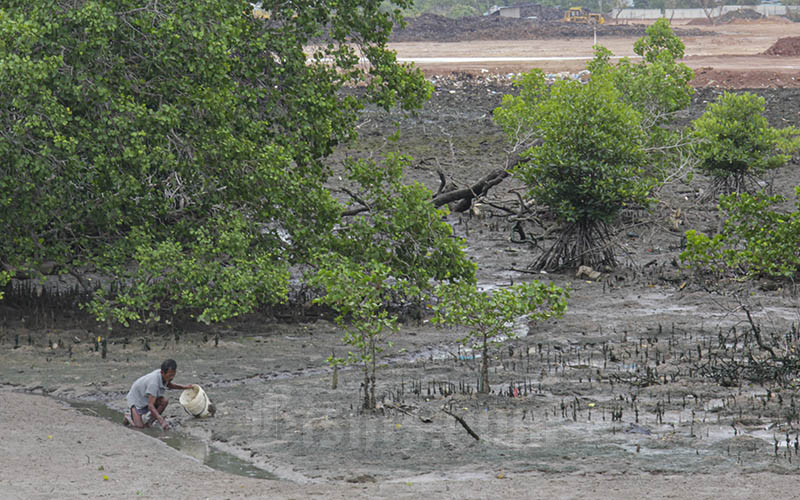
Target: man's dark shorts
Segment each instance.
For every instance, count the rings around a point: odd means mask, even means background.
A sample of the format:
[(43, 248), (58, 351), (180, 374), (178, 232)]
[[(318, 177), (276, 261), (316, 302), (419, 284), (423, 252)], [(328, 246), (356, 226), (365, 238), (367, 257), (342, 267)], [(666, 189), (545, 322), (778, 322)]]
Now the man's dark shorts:
[[(131, 406), (131, 412), (135, 411), (141, 416), (143, 416), (150, 412), (149, 406), (145, 406), (141, 408), (138, 408), (134, 406)], [(161, 403), (162, 397), (160, 397), (156, 399), (155, 404), (157, 406)]]
[(150, 411), (148, 407), (138, 408), (137, 408), (134, 406), (132, 406), (131, 409), (132, 413), (135, 410), (140, 416), (144, 416), (146, 414)]

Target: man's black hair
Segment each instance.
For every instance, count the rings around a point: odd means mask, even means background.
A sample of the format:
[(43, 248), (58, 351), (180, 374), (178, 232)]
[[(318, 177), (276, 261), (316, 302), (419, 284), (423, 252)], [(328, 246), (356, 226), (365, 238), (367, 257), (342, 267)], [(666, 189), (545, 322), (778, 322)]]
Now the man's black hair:
[(166, 359), (161, 365), (161, 370), (163, 373), (167, 373), (170, 369), (175, 370), (177, 370), (177, 364), (175, 360), (171, 359)]

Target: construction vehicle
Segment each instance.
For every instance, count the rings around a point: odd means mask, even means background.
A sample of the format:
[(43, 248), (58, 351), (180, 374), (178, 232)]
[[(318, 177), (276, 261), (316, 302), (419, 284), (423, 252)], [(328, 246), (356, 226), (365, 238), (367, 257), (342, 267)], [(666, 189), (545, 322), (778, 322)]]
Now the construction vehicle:
[(605, 20), (601, 14), (593, 13), (580, 7), (572, 7), (565, 11), (562, 21), (566, 22), (586, 24), (604, 24)]

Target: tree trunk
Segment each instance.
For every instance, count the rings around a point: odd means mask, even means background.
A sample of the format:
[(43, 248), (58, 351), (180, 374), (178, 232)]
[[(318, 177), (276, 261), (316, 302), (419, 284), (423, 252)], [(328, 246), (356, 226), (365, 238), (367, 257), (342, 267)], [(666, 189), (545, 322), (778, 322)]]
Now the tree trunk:
[[(473, 199), (487, 194), (488, 190), (501, 182), (510, 175), (510, 170), (520, 163), (521, 159), (518, 156), (508, 163), (508, 167), (495, 170), (482, 178), (469, 187), (462, 189), (450, 191), (443, 191), (444, 185), (444, 176), (440, 173), (442, 184), (432, 201), (435, 207), (439, 207), (448, 203), (459, 202), (452, 210), (454, 212), (463, 212), (467, 210), (471, 207)], [(369, 211), (369, 207), (350, 192), (347, 193), (362, 205), (342, 212), (342, 216), (352, 216)]]
[(376, 352), (375, 343), (374, 339), (370, 339), (368, 348), (372, 360), (364, 362), (364, 389), (363, 410), (373, 410), (376, 408), (375, 389)]
[(488, 365), (489, 361), (488, 356), (488, 340), (486, 336), (484, 336), (482, 349), (481, 372), (479, 392), (483, 394), (487, 394), (490, 392), (489, 385), (489, 376)]
[(370, 409), (375, 411), (376, 405), (375, 391), (376, 379), (375, 373), (376, 371), (376, 353), (375, 340), (371, 338), (370, 342), (371, 352), (371, 362), (370, 385)]
[(453, 208), (453, 212), (462, 212), (467, 210), (471, 205), (472, 199), (486, 194), (490, 188), (498, 184), (509, 175), (507, 169), (498, 169), (485, 176), (472, 185), (463, 189), (445, 192), (437, 196), (433, 200), (434, 206), (438, 207), (451, 202), (459, 201), (459, 204)]
[(364, 410), (370, 410), (370, 400), (369, 393), (370, 393), (369, 389), (370, 383), (369, 368), (369, 364), (365, 361), (363, 371), (364, 369), (364, 379), (363, 386), (364, 384), (363, 406), (362, 404)]

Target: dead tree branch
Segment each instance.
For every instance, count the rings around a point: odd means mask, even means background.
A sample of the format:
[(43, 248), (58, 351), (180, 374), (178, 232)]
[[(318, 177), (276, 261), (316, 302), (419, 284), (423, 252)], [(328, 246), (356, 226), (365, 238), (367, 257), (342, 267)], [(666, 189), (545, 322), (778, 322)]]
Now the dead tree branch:
[(440, 184), (438, 189), (435, 195), (434, 194), (434, 198), (438, 196), (444, 192), (445, 187), (447, 183), (446, 178), (442, 170), (438, 169), (437, 168), (437, 173), (439, 177), (440, 181)]
[(433, 420), (429, 417), (423, 416), (416, 413), (410, 411), (398, 405), (390, 403), (384, 403), (385, 408), (387, 408), (395, 410), (418, 419), (424, 423), (431, 423)]
[(433, 202), (434, 206), (439, 207), (449, 203), (459, 201), (458, 206), (454, 207), (452, 211), (459, 212), (466, 211), (471, 205), (472, 200), (477, 197), (485, 195), (489, 189), (503, 181), (509, 174), (507, 170), (503, 169), (498, 169), (485, 176), (469, 187), (457, 190), (446, 192), (434, 197)]
[(751, 326), (751, 330), (753, 334), (757, 344), (760, 348), (770, 353), (772, 359), (774, 360), (778, 358), (775, 353), (773, 349), (769, 346), (765, 344), (761, 336), (760, 329), (755, 324), (750, 312), (748, 308), (744, 306), (741, 306), (745, 312), (749, 322)]
[(462, 425), (463, 428), (476, 440), (480, 440), (480, 438), (469, 426), (461, 417), (453, 413), (448, 410), (443, 406), (441, 409), (441, 411), (449, 415)]
[[(440, 185), (438, 190), (432, 201), (436, 208), (449, 203), (460, 202), (453, 208), (453, 212), (464, 212), (470, 208), (474, 199), (486, 195), (490, 189), (501, 182), (510, 175), (509, 171), (521, 161), (519, 156), (509, 163), (507, 167), (495, 170), (480, 179), (469, 187), (449, 191), (445, 191), (446, 181), (445, 177), (441, 170), (437, 170), (440, 180)], [(353, 216), (370, 210), (368, 203), (360, 199), (353, 193), (343, 188), (344, 192), (362, 205), (349, 209), (342, 212), (342, 216)], [(502, 209), (511, 212), (510, 210), (504, 208)]]

